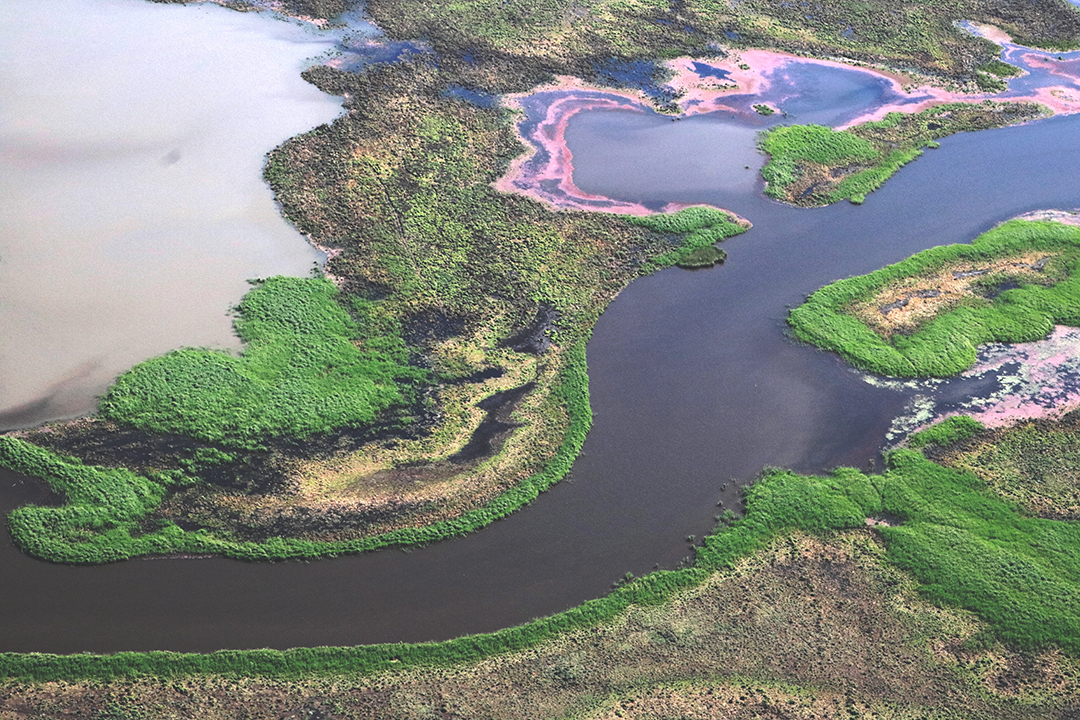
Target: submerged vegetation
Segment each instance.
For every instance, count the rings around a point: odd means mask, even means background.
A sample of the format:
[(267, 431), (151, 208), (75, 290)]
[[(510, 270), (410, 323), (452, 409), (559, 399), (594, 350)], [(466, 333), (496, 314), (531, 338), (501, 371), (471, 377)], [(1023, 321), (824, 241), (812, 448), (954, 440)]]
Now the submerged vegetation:
[[(716, 698), (750, 709), (780, 699), (794, 717), (840, 717), (907, 717), (907, 713), (971, 717), (1058, 717), (1080, 689), (1080, 527), (1074, 522), (1029, 517), (971, 473), (934, 463), (917, 451), (902, 449), (890, 454), (882, 476), (842, 468), (820, 478), (770, 469), (747, 492), (744, 516), (729, 516), (700, 544), (693, 567), (651, 574), (622, 584), (608, 596), (516, 628), (434, 644), (220, 652), (211, 654), (125, 653), (108, 656), (0, 655), (0, 709), (19, 706), (71, 710), (118, 697), (139, 696), (150, 706), (162, 702), (160, 717), (199, 705), (207, 688), (218, 687), (229, 697), (254, 692), (246, 710), (256, 718), (271, 711), (281, 693), (314, 701), (334, 717), (420, 717), (442, 702), (449, 717), (605, 717), (615, 709), (642, 717), (664, 697), (717, 710)], [(940, 454), (940, 443), (978, 443), (981, 430), (969, 421), (951, 420), (945, 430), (930, 429), (921, 444)], [(1050, 461), (1062, 462), (1076, 474), (1075, 454), (1060, 443)]]
[[(984, 234), (969, 245), (960, 244), (933, 248), (870, 274), (838, 281), (819, 290), (791, 312), (788, 320), (795, 338), (837, 352), (857, 367), (879, 374), (902, 377), (946, 377), (963, 371), (975, 362), (978, 345), (993, 342), (1025, 342), (1040, 339), (1050, 332), (1054, 324), (1080, 325), (1080, 228), (1057, 223), (1011, 220)], [(902, 320), (888, 321), (889, 314), (902, 313)]]
[(1006, 126), (1048, 116), (1049, 110), (1037, 104), (987, 101), (980, 104), (944, 104), (914, 114), (890, 113), (883, 120), (865, 123), (840, 131), (817, 125), (777, 127), (763, 133), (759, 143), (760, 149), (771, 157), (762, 171), (768, 196), (799, 206), (827, 205), (847, 198), (856, 204), (864, 202), (867, 194), (878, 188), (902, 166), (920, 156), (926, 147), (936, 147), (936, 140), (958, 132)]

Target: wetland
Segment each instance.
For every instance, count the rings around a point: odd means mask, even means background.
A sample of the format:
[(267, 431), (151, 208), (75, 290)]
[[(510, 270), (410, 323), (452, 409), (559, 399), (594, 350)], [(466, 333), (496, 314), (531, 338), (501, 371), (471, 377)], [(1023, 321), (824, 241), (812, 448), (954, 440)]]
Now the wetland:
[[(284, 146), (271, 157), (268, 176), (292, 222), (322, 245), (333, 235), (341, 249), (327, 267), (340, 286), (376, 304), (407, 286), (420, 299), (411, 317), (466, 330), (424, 338), (401, 326), (407, 342), (424, 347), (441, 379), (477, 378), (487, 386), (458, 400), (461, 407), (546, 377), (537, 367), (562, 356), (583, 369), (586, 338), (592, 424), (566, 480), (551, 487), (530, 506), (470, 535), (405, 553), (383, 552), (310, 563), (248, 564), (220, 559), (131, 561), (92, 568), (44, 564), (5, 546), (3, 607), (2, 649), (14, 651), (208, 650), (434, 640), (509, 627), (604, 595), (612, 580), (658, 567), (677, 568), (590, 606), (603, 617), (621, 617), (625, 603), (682, 598), (664, 610), (680, 616), (707, 568), (754, 566), (762, 593), (776, 587), (773, 575), (838, 578), (834, 567), (844, 567), (842, 587), (915, 582), (881, 574), (881, 553), (928, 538), (888, 527), (904, 508), (862, 491), (857, 471), (817, 481), (830, 502), (855, 502), (855, 516), (823, 509), (823, 522), (779, 523), (761, 543), (723, 548), (754, 522), (711, 530), (723, 508), (741, 509), (742, 489), (767, 466), (820, 475), (838, 466), (880, 466), (891, 425), (921, 393), (972, 398), (988, 392), (985, 379), (957, 378), (929, 388), (876, 382), (829, 354), (793, 343), (784, 332), (788, 309), (833, 280), (870, 272), (930, 247), (970, 241), (1005, 220), (1037, 209), (1079, 207), (1072, 159), (1080, 149), (1076, 115), (941, 138), (940, 148), (899, 171), (857, 207), (844, 202), (811, 211), (767, 199), (757, 172), (766, 160), (754, 152), (755, 131), (784, 118), (758, 114), (748, 97), (745, 112), (703, 113), (677, 121), (595, 87), (587, 100), (606, 104), (577, 112), (561, 126), (570, 165), (554, 195), (646, 217), (651, 210), (709, 204), (736, 213), (719, 223), (666, 226), (602, 215), (554, 214), (470, 188), (496, 179), (475, 167), (469, 153), (492, 152), (505, 169), (513, 153), (494, 111), (452, 96), (436, 102), (439, 123), (419, 124), (411, 134), (446, 147), (456, 123), (481, 140), (459, 155), (443, 153), (444, 168), (410, 165), (409, 176), (468, 189), (453, 195), (462, 208), (488, 203), (507, 215), (483, 215), (489, 229), (521, 218), (553, 223), (563, 241), (591, 234), (630, 266), (592, 266), (608, 284), (600, 295), (567, 295), (537, 284), (558, 315), (537, 302), (483, 305), (479, 317), (463, 312), (482, 279), (448, 273), (449, 282), (427, 291), (348, 240), (362, 233), (394, 243), (393, 213), (382, 226), (375, 200), (358, 215), (324, 200), (342, 195), (346, 186), (330, 183), (342, 167), (361, 168), (349, 181), (373, 184), (402, 171), (388, 152), (416, 161), (415, 145), (382, 147), (364, 124), (377, 121), (351, 78), (318, 71), (307, 76), (322, 88), (344, 93), (351, 117)], [(949, 634), (951, 672), (968, 661), (962, 653), (990, 647), (1003, 664), (1033, 661), (1071, 678), (1072, 658), (1058, 659), (1020, 626), (1003, 627), (995, 610), (944, 593), (944, 603), (981, 616), (977, 630), (969, 615), (937, 619), (904, 643)], [(623, 664), (582, 654), (570, 647), (590, 640), (560, 635), (549, 648), (550, 686), (603, 695), (622, 714), (643, 680), (588, 682), (592, 669)], [(795, 82), (787, 121), (828, 116), (832, 84), (865, 88), (835, 114), (835, 124), (875, 111), (889, 93), (873, 74), (838, 70), (801, 97)], [(804, 697), (783, 682), (841, 689), (851, 676), (818, 676), (806, 667), (741, 670), (725, 659), (718, 694), (748, 702), (731, 679), (749, 671), (771, 679), (752, 691), (766, 703), (827, 704), (828, 690)], [(716, 647), (689, 623), (632, 615), (619, 647), (661, 637), (671, 647)], [(696, 232), (710, 243), (734, 232), (706, 232), (747, 217), (754, 227), (724, 241), (727, 263), (709, 271), (655, 270), (683, 259)], [(516, 357), (475, 333), (493, 318), (502, 338), (526, 338), (533, 326), (555, 329), (556, 352)], [(422, 69), (379, 73), (384, 108), (415, 112), (404, 96), (431, 81)], [(688, 671), (662, 677), (647, 669), (648, 683), (681, 682), (674, 695), (635, 697), (634, 702), (711, 708)], [(965, 674), (948, 681), (909, 680), (927, 706), (963, 707)], [(519, 134), (527, 139), (560, 95), (541, 91), (520, 102)], [(459, 232), (460, 216), (436, 202), (412, 207), (409, 222)], [(32, 501), (53, 505), (36, 484), (5, 474), (4, 511)], [(799, 475), (771, 472), (752, 487), (748, 518), (773, 488), (800, 487)], [(434, 696), (454, 697), (454, 691), (415, 686), (395, 689), (399, 709), (414, 701), (418, 717)], [(358, 142), (366, 164), (343, 165), (331, 155), (342, 139)], [(866, 714), (890, 697), (869, 680), (858, 696)], [(94, 695), (77, 684), (45, 690), (48, 702)], [(457, 427), (457, 448), (470, 448), (468, 428), (488, 422), (478, 411)], [(926, 584), (934, 575), (911, 552), (908, 564), (890, 560)], [(515, 224), (527, 254), (551, 239)], [(474, 79), (489, 71), (489, 58), (455, 71)], [(898, 479), (920, 462), (911, 454), (893, 460)], [(852, 662), (877, 672), (891, 663), (877, 655)], [(690, 570), (686, 537), (706, 537)], [(871, 514), (885, 518), (885, 530), (856, 529)], [(1068, 683), (1042, 696), (1062, 709)], [(508, 379), (483, 375), (497, 360), (510, 370)], [(399, 195), (386, 203), (395, 213), (411, 206)], [(791, 550), (779, 549), (791, 527), (810, 536), (793, 535)], [(537, 146), (531, 168), (543, 166), (545, 148)], [(980, 708), (994, 716), (1000, 708), (991, 697)], [(536, 702), (541, 715), (569, 712)], [(226, 660), (206, 673), (236, 672)], [(154, 674), (174, 674), (167, 656)], [(1071, 642), (1069, 617), (1058, 636)], [(500, 422), (522, 423), (520, 411)], [(939, 611), (920, 605), (923, 619)], [(526, 261), (513, 267), (528, 278)]]

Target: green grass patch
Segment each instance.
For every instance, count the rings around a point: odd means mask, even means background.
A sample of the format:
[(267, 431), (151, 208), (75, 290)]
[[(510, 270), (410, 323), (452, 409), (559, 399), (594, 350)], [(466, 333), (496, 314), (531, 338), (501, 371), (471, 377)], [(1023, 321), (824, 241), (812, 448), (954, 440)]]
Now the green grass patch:
[(684, 269), (701, 269), (710, 268), (722, 263), (726, 260), (726, 252), (714, 246), (707, 246), (696, 250), (692, 252), (677, 263), (677, 266)]
[(1018, 77), (1022, 72), (1020, 68), (1000, 60), (995, 59), (980, 66), (979, 69), (984, 72), (1003, 78)]
[(1008, 87), (1007, 82), (996, 75), (984, 72), (975, 72), (975, 82), (980, 91), (994, 93), (1006, 91)]
[(362, 334), (355, 321), (337, 302), (338, 289), (326, 279), (274, 277), (260, 283), (247, 294), (237, 309), (236, 330), (246, 349), (239, 357), (213, 350), (183, 349), (143, 362), (119, 377), (101, 400), (99, 410), (104, 418), (152, 432), (179, 434), (232, 448), (255, 449), (270, 438), (285, 436), (296, 438), (372, 423), (380, 413), (408, 398), (408, 384), (423, 381), (428, 373), (407, 365), (408, 354), (400, 338), (384, 335), (368, 339), (358, 347)]
[(932, 444), (945, 449), (957, 443), (974, 437), (985, 429), (982, 423), (968, 416), (961, 415), (948, 418), (908, 437), (908, 446), (918, 449)]
[(645, 263), (643, 269), (648, 272), (675, 265), (686, 267), (701, 267), (712, 266), (726, 258), (726, 253), (714, 247), (715, 243), (746, 231), (748, 227), (737, 223), (731, 214), (715, 208), (704, 206), (694, 206), (674, 213), (645, 216), (622, 216), (631, 224), (647, 228), (657, 233), (672, 236), (672, 242), (678, 247)]
[[(959, 244), (928, 249), (901, 262), (863, 276), (837, 281), (815, 292), (789, 315), (788, 322), (795, 338), (838, 353), (854, 365), (877, 374), (900, 377), (946, 377), (963, 371), (975, 363), (977, 346), (992, 342), (1026, 342), (1044, 338), (1055, 324), (1080, 325), (1080, 228), (1054, 223), (1013, 220), (982, 235), (969, 245)], [(909, 335), (897, 333), (887, 340), (846, 310), (851, 304), (869, 299), (892, 283), (925, 274), (930, 275), (953, 263), (986, 261), (1027, 252), (1044, 250), (1061, 254), (1055, 261), (1060, 274), (1053, 285), (1025, 284), (990, 298), (977, 298), (933, 318)]]
[[(962, 131), (1000, 127), (1046, 116), (1050, 112), (1037, 104), (983, 102), (979, 103), (956, 103), (937, 106), (915, 114), (891, 113), (880, 121), (870, 122), (840, 131), (817, 125), (777, 127), (762, 133), (759, 139), (759, 148), (771, 157), (762, 170), (768, 196), (793, 204), (804, 206), (824, 205), (848, 199), (857, 204), (865, 201), (866, 195), (879, 187), (904, 165), (920, 156), (925, 147), (937, 147), (937, 139)], [(994, 76), (978, 73), (989, 83), (1004, 83)]]

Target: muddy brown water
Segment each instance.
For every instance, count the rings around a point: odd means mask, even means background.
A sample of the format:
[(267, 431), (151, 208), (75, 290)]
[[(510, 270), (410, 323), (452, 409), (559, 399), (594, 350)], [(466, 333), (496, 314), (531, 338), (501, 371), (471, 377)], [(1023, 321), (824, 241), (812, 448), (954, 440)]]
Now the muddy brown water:
[[(749, 481), (767, 464), (815, 472), (843, 464), (863, 467), (878, 454), (887, 425), (907, 401), (904, 393), (870, 387), (834, 356), (790, 342), (783, 332), (787, 308), (830, 280), (875, 269), (933, 245), (970, 240), (1003, 219), (1037, 208), (1080, 206), (1080, 118), (1057, 118), (1022, 127), (955, 136), (901, 172), (860, 207), (844, 204), (820, 210), (797, 210), (768, 201), (755, 191), (723, 189), (672, 157), (664, 165), (634, 169), (629, 127), (641, 117), (616, 113), (608, 117), (579, 116), (568, 131), (582, 189), (638, 201), (714, 202), (753, 220), (754, 230), (726, 242), (728, 263), (709, 271), (668, 270), (631, 284), (601, 318), (588, 349), (594, 425), (571, 475), (527, 508), (468, 537), (408, 552), (394, 551), (308, 563), (254, 564), (217, 559), (137, 560), (100, 567), (60, 567), (28, 558), (5, 541), (0, 551), (0, 650), (61, 652), (159, 649), (205, 651), (222, 648), (285, 647), (441, 639), (505, 627), (570, 607), (603, 594), (624, 573), (674, 566), (692, 551), (686, 537), (710, 532), (720, 502), (735, 506), (738, 486)], [(0, 511), (43, 498), (40, 488), (8, 472), (0, 475)], [(667, 133), (689, 126), (700, 138), (717, 118), (672, 123), (660, 118)], [(700, 160), (724, 146), (701, 141), (684, 152)], [(679, 172), (678, 192), (665, 190), (666, 172)]]

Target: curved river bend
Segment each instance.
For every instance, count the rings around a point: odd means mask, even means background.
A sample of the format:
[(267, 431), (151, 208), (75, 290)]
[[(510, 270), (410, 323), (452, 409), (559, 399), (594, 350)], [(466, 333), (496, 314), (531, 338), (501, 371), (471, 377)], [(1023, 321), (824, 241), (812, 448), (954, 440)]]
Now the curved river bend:
[[(572, 474), (531, 506), (471, 536), (411, 552), (392, 551), (311, 563), (248, 564), (218, 559), (126, 562), (102, 567), (62, 567), (31, 560), (5, 543), (0, 550), (0, 650), (61, 652), (155, 649), (196, 650), (430, 640), (495, 629), (561, 610), (602, 594), (622, 574), (672, 566), (689, 553), (687, 535), (702, 536), (712, 528), (718, 500), (734, 506), (738, 488), (767, 464), (815, 472), (841, 464), (863, 467), (878, 454), (890, 422), (909, 400), (905, 392), (872, 387), (833, 356), (789, 342), (783, 332), (787, 308), (832, 279), (867, 272), (933, 245), (968, 241), (1002, 220), (1036, 208), (1080, 206), (1075, 157), (1080, 156), (1080, 117), (1057, 118), (1021, 127), (955, 136), (901, 172), (860, 207), (844, 204), (812, 211), (789, 208), (766, 200), (755, 189), (718, 189), (709, 155), (729, 152), (718, 138), (731, 134), (727, 119), (705, 116), (677, 123), (643, 116), (598, 113), (576, 117), (568, 132), (582, 189), (637, 201), (711, 202), (732, 209), (756, 223), (752, 231), (726, 242), (728, 264), (707, 272), (666, 271), (633, 283), (602, 316), (588, 349), (595, 424)], [(642, 142), (665, 142), (681, 131), (698, 138), (664, 165), (633, 166)], [(0, 476), (0, 511), (35, 499), (36, 486), (8, 473)]]

